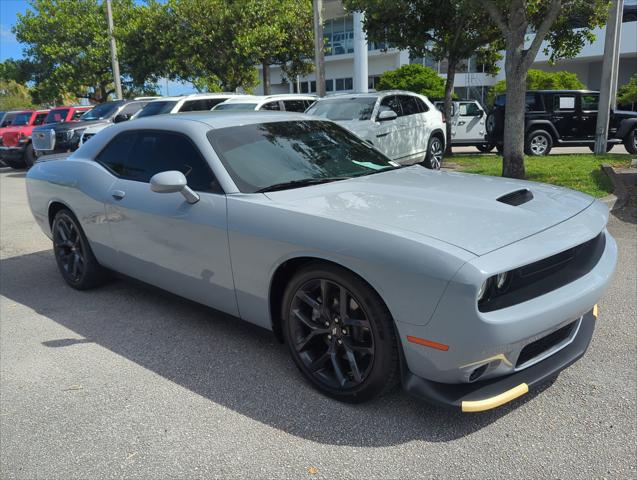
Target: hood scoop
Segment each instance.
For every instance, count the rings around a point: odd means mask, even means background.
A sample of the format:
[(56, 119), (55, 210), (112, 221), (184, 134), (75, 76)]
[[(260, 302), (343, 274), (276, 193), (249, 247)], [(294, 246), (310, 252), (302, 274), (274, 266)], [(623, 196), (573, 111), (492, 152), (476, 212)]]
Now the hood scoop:
[(513, 206), (518, 206), (526, 203), (530, 201), (534, 198), (533, 194), (530, 190), (526, 189), (521, 189), (506, 194), (499, 197), (496, 200), (502, 203), (507, 204)]

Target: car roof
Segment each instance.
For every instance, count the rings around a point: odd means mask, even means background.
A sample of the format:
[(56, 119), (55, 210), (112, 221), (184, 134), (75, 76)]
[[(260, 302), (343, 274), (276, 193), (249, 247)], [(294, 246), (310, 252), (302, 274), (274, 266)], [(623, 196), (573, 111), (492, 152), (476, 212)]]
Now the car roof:
[(324, 121), (326, 120), (301, 113), (272, 111), (205, 111), (180, 113), (169, 115), (161, 115), (145, 117), (137, 119), (130, 124), (138, 125), (142, 128), (148, 128), (151, 123), (158, 127), (163, 126), (171, 126), (177, 128), (180, 123), (192, 121), (202, 123), (211, 128), (223, 128), (227, 127), (276, 122), (308, 120), (313, 121)]
[(241, 95), (237, 97), (226, 100), (227, 103), (258, 103), (271, 100), (311, 100), (313, 101), (318, 99), (318, 97), (314, 95), (296, 94), (275, 94), (273, 95)]
[(426, 96), (419, 94), (415, 92), (403, 90), (381, 90), (383, 91), (378, 91), (363, 93), (351, 93), (347, 92), (343, 93), (336, 93), (330, 94), (324, 97), (319, 99), (320, 100), (328, 99), (349, 98), (381, 97), (389, 95), (410, 95), (424, 97)]
[[(537, 89), (535, 90), (527, 90), (526, 94), (527, 93), (584, 93), (597, 94), (600, 92), (595, 90), (578, 89), (580, 90), (574, 89)], [(497, 95), (498, 96), (506, 95), (506, 92), (502, 92)]]
[(151, 103), (161, 101), (178, 101), (182, 100), (205, 99), (227, 97), (242, 96), (242, 94), (235, 93), (229, 92), (217, 92), (213, 93), (197, 93), (184, 95), (174, 96), (169, 96), (159, 97), (155, 98), (148, 103)]

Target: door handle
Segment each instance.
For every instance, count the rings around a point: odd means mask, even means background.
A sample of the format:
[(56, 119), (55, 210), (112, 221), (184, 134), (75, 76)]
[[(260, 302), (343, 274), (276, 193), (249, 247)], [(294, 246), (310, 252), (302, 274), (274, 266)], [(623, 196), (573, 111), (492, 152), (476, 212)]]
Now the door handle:
[(466, 122), (464, 121), (459, 121), (458, 124), (460, 126), (464, 125)]
[(112, 196), (115, 200), (122, 200), (125, 196), (125, 192), (120, 190), (114, 190), (110, 192)]

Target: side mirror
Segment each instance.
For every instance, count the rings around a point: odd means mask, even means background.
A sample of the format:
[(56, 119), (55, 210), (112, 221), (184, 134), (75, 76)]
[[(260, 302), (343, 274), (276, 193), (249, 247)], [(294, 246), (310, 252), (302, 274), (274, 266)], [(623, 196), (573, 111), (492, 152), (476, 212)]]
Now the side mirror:
[(198, 202), (200, 198), (198, 194), (188, 187), (186, 178), (181, 172), (172, 170), (174, 171), (166, 171), (155, 174), (150, 180), (150, 185), (151, 191), (158, 193), (181, 193), (189, 204), (193, 204)]
[(114, 123), (118, 123), (123, 122), (129, 120), (131, 116), (127, 114), (119, 113), (121, 114), (116, 115), (114, 119), (113, 120)]
[(377, 120), (382, 122), (383, 121), (388, 121), (393, 120), (397, 118), (397, 115), (395, 111), (391, 110), (384, 110), (379, 113), (377, 117)]

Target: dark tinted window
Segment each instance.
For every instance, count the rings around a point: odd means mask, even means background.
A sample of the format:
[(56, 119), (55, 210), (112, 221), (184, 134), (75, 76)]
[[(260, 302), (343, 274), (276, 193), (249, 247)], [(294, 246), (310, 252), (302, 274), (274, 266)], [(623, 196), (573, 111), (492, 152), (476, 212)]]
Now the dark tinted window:
[(71, 120), (76, 120), (80, 118), (86, 111), (87, 110), (75, 110), (73, 114)]
[(497, 95), (494, 101), (494, 105), (500, 107), (504, 107), (506, 102), (506, 95)]
[(5, 127), (13, 124), (13, 122), (15, 119), (17, 115), (16, 113), (6, 113), (2, 120), (2, 122), (0, 125), (0, 127)]
[(271, 110), (276, 111), (280, 110), (280, 106), (278, 101), (274, 101), (266, 103), (265, 104), (261, 106), (260, 110)]
[(421, 113), (420, 105), (416, 101), (416, 97), (410, 96), (402, 95), (397, 98), (399, 98), (403, 113), (403, 115), (411, 115)]
[(413, 97), (417, 104), (418, 104), (420, 112), (425, 112), (429, 111), (429, 108), (425, 102), (421, 99), (417, 97)]
[(286, 111), (299, 112), (304, 112), (307, 108), (308, 104), (306, 101), (302, 100), (284, 100), (283, 103)]
[(133, 102), (124, 106), (122, 110), (119, 113), (119, 115), (126, 115), (131, 116), (133, 115), (143, 108), (148, 102)]
[(296, 122), (277, 122), (213, 129), (208, 134), (211, 144), (235, 183), (242, 192), (251, 193), (268, 186), (298, 180), (358, 176), (394, 167), (386, 156), (369, 146), (362, 140), (334, 123), (321, 121), (298, 121)]
[(97, 105), (92, 109), (84, 114), (81, 118), (82, 121), (97, 120), (111, 117), (121, 105), (123, 103), (120, 101), (113, 102), (109, 102)]
[(16, 115), (11, 124), (11, 125), (18, 126), (28, 125), (31, 120), (32, 114), (32, 112), (21, 112), (17, 114)]
[(379, 111), (392, 110), (399, 116), (402, 116), (402, 109), (399, 100), (397, 96), (389, 96), (384, 98), (381, 102)]
[(542, 103), (542, 96), (538, 94), (534, 93), (526, 93), (525, 100), (526, 107), (526, 111), (544, 111), (544, 107)]
[(65, 121), (66, 117), (68, 113), (69, 109), (55, 109), (48, 112), (44, 123), (56, 123)]
[(37, 114), (33, 123), (33, 125), (42, 125), (47, 116), (47, 113), (40, 113), (38, 114)]
[(325, 118), (336, 121), (363, 120), (370, 120), (376, 101), (376, 97), (358, 97), (331, 98), (323, 99), (314, 103), (307, 113), (314, 116)]
[(225, 101), (225, 98), (214, 98), (212, 99), (205, 99), (191, 100), (184, 102), (184, 105), (180, 108), (179, 112), (198, 111), (206, 111), (212, 109), (216, 105)]
[(151, 177), (157, 173), (170, 170), (179, 170), (185, 175), (189, 185), (193, 190), (204, 191), (219, 191), (209, 167), (197, 149), (188, 137), (177, 133), (160, 131), (135, 131), (122, 133), (112, 140), (102, 152), (98, 155), (97, 160), (121, 177), (130, 180), (144, 182), (149, 182)]
[(589, 111), (597, 111), (599, 102), (599, 94), (582, 94), (581, 99), (581, 109)]
[(171, 112), (175, 105), (176, 105), (177, 101), (152, 101), (145, 106), (139, 113), (136, 118), (139, 118), (163, 114), (167, 114)]

